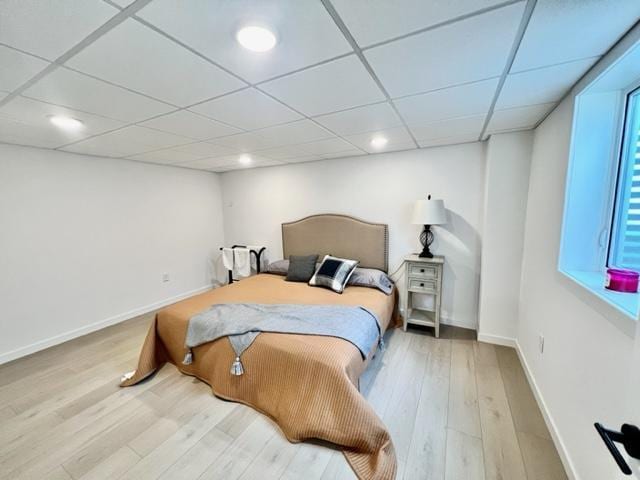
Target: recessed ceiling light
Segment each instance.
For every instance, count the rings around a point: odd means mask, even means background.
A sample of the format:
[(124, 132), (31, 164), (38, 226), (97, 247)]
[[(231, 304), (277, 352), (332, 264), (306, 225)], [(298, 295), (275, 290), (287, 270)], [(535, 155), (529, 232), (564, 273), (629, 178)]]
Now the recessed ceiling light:
[(266, 28), (258, 26), (247, 26), (242, 28), (237, 32), (236, 37), (237, 41), (245, 48), (254, 52), (265, 52), (271, 50), (275, 45), (277, 41), (274, 33)]
[(54, 125), (60, 128), (67, 130), (78, 130), (84, 126), (83, 122), (74, 118), (69, 117), (60, 115), (53, 115), (49, 117), (49, 121)]
[(243, 155), (238, 158), (238, 162), (243, 165), (248, 165), (252, 163), (252, 158), (248, 155)]
[(371, 141), (371, 146), (378, 149), (383, 147), (388, 143), (388, 139), (384, 137), (380, 136), (375, 136)]

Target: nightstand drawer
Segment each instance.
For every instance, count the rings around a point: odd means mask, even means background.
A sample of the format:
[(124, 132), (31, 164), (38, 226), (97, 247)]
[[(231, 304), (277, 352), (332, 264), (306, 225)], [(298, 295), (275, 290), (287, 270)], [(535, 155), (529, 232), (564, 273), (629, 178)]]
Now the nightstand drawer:
[(408, 274), (412, 277), (433, 279), (437, 278), (437, 267), (423, 264), (415, 263), (408, 263)]
[(408, 287), (409, 291), (421, 293), (429, 293), (433, 294), (437, 293), (437, 282), (434, 280), (428, 280), (417, 278), (409, 278), (409, 283)]

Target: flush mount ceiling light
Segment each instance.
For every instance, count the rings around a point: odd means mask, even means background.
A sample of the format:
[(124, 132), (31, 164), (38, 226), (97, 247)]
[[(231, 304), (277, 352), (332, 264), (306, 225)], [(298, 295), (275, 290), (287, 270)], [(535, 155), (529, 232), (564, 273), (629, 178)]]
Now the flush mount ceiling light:
[(371, 146), (377, 149), (383, 148), (388, 142), (388, 139), (384, 137), (380, 136), (375, 136), (371, 141)]
[(250, 165), (252, 162), (252, 158), (248, 155), (243, 155), (238, 158), (238, 162), (242, 165)]
[(66, 130), (77, 130), (81, 129), (84, 125), (82, 121), (70, 117), (59, 115), (53, 115), (48, 117), (50, 122), (57, 127)]
[(263, 27), (253, 25), (241, 28), (237, 33), (236, 36), (237, 41), (245, 48), (254, 52), (265, 52), (271, 50), (275, 45), (277, 41), (275, 34), (268, 29)]

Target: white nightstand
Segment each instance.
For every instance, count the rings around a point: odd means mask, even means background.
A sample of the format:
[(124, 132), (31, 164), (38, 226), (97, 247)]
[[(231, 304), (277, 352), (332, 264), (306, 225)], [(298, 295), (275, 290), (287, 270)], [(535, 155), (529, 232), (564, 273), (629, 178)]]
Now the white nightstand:
[[(417, 255), (409, 255), (404, 259), (405, 271), (405, 284), (403, 293), (405, 309), (403, 327), (406, 332), (407, 324), (413, 324), (434, 327), (436, 337), (439, 337), (442, 285), (444, 261), (444, 256), (435, 256), (431, 258), (421, 258)], [(413, 294), (425, 294), (433, 296), (433, 310), (421, 307), (413, 307)]]

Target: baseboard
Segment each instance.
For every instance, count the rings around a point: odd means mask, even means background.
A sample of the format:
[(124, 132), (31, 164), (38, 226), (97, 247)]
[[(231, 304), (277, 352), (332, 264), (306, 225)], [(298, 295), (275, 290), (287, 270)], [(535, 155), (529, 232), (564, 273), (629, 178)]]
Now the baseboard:
[(507, 337), (499, 336), (495, 335), (485, 334), (478, 332), (478, 341), (482, 342), (487, 343), (515, 348), (517, 343), (515, 339)]
[(157, 309), (211, 289), (214, 285), (207, 285), (202, 287), (132, 310), (108, 318), (55, 336), (11, 351), (0, 354), (0, 365), (36, 352), (65, 342), (135, 317), (152, 311)]
[(568, 453), (566, 446), (549, 410), (542, 394), (535, 380), (518, 342), (515, 340), (515, 348), (530, 386), (533, 392), (534, 396), (541, 411), (547, 427), (551, 435), (554, 444), (562, 462), (569, 480), (579, 480), (578, 476)]

